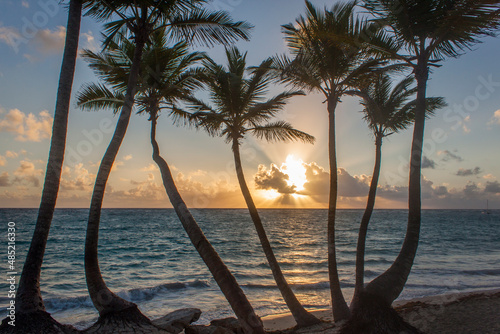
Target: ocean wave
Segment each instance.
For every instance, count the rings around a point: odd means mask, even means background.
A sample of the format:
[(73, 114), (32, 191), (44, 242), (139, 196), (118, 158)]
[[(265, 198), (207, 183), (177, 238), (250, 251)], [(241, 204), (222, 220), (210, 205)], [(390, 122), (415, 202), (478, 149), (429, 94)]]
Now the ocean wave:
[[(190, 288), (195, 289), (202, 289), (210, 286), (208, 282), (199, 280), (188, 282), (179, 282), (167, 283), (152, 287), (140, 288), (119, 291), (117, 295), (130, 301), (138, 303), (150, 300), (164, 293), (170, 292), (174, 292)], [(79, 296), (75, 297), (58, 297), (45, 299), (44, 302), (47, 309), (51, 312), (80, 308), (93, 308), (92, 303), (89, 296)], [(0, 298), (0, 303), (3, 303), (2, 298)]]

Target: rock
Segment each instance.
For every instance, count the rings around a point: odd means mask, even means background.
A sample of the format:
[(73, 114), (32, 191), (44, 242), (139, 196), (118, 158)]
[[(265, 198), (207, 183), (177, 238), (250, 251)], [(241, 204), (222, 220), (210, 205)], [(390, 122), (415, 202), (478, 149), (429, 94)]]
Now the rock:
[(223, 327), (214, 326), (212, 325), (208, 326), (198, 325), (195, 325), (191, 326), (187, 326), (185, 330), (185, 334), (231, 334), (235, 333), (231, 330)]
[(199, 319), (201, 314), (201, 310), (196, 308), (187, 308), (183, 309), (180, 309), (170, 313), (163, 317), (152, 321), (154, 325), (165, 330), (173, 334), (178, 334), (188, 326)]
[(210, 324), (210, 325), (214, 326), (221, 327), (228, 329), (232, 331), (232, 333), (238, 334), (242, 334), (244, 332), (243, 331), (239, 322), (236, 318), (232, 317), (228, 317), (228, 318), (212, 320)]

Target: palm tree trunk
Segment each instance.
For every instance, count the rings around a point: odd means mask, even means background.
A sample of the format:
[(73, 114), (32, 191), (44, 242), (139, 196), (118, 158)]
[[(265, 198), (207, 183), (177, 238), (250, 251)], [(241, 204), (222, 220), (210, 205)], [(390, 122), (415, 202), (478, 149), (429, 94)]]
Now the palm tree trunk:
[(375, 203), (377, 188), (380, 174), (381, 162), (382, 135), (376, 134), (376, 153), (374, 169), (371, 182), (365, 211), (361, 221), (359, 230), (356, 254), (356, 267), (355, 290), (351, 305), (351, 311), (356, 302), (357, 298), (364, 287), (364, 264), (365, 252), (366, 238), (368, 227)]
[(301, 304), (288, 284), (282, 272), (279, 264), (275, 256), (256, 207), (246, 183), (242, 167), (238, 140), (234, 138), (232, 148), (234, 155), (235, 166), (239, 184), (248, 208), (251, 217), (256, 229), (259, 239), (268, 262), (277, 285), (286, 303), (299, 327), (305, 327), (320, 323), (320, 320), (306, 310)]
[(338, 183), (336, 151), (335, 116), (335, 111), (338, 101), (337, 96), (330, 96), (328, 99), (329, 129), (329, 152), (330, 174), (330, 191), (329, 198), (328, 221), (327, 231), (328, 239), (328, 262), (330, 287), (332, 302), (332, 309), (334, 320), (339, 321), (350, 318), (350, 312), (341, 290), (338, 272), (336, 254), (335, 229)]
[(418, 246), (420, 230), (421, 216), (421, 163), (425, 123), (426, 99), (426, 90), (429, 70), (424, 56), (420, 55), (415, 73), (417, 85), (416, 111), (413, 138), (411, 151), (409, 185), (409, 208), (407, 230), (403, 245), (396, 259), (389, 269), (371, 282), (366, 287), (366, 291), (370, 293), (384, 298), (387, 302), (392, 303), (401, 293), (405, 285), (411, 270)]
[(160, 169), (164, 186), (168, 196), (184, 228), (194, 246), (212, 274), (214, 278), (236, 315), (245, 333), (259, 334), (264, 333), (262, 322), (257, 316), (247, 298), (234, 277), (221, 259), (216, 251), (207, 239), (187, 207), (177, 189), (173, 178), (167, 163), (160, 155), (158, 144), (156, 140), (156, 129), (157, 115), (151, 115), (151, 142), (153, 149), (153, 159)]
[(136, 36), (136, 47), (129, 77), (124, 106), (123, 106), (111, 141), (102, 159), (96, 179), (91, 202), (85, 244), (85, 270), (87, 285), (92, 302), (101, 315), (109, 313), (118, 312), (131, 307), (136, 307), (134, 304), (123, 299), (112, 293), (106, 285), (101, 274), (98, 261), (98, 248), (99, 228), (102, 205), (105, 189), (110, 172), (124, 137), (126, 133), (132, 110), (140, 68), (140, 64), (145, 43), (145, 37), (140, 34)]
[(78, 48), (82, 5), (82, 0), (71, 0), (69, 8), (65, 46), (61, 68), (53, 125), (51, 143), (42, 195), (35, 229), (19, 283), (18, 293), (16, 299), (16, 308), (18, 312), (46, 311), (44, 305), (40, 291), (40, 274), (45, 250), (58, 193), (65, 150), (68, 118), (71, 94)]

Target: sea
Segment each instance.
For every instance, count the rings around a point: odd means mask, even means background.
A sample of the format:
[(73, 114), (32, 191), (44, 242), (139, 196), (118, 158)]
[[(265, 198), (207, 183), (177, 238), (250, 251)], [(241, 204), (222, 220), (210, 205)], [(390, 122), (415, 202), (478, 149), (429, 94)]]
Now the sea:
[[(200, 308), (203, 313), (198, 323), (208, 323), (211, 319), (232, 316), (232, 311), (206, 267), (195, 250), (172, 209), (103, 209), (101, 218), (99, 256), (102, 274), (109, 288), (120, 296), (137, 304), (143, 313), (153, 319), (180, 308), (193, 307)], [(399, 299), (408, 299), (430, 295), (500, 288), (500, 210), (492, 210), (489, 215), (480, 210), (423, 210), (421, 237), (416, 259), (406, 286)], [(287, 279), (304, 306), (309, 310), (330, 308), (329, 287), (327, 269), (327, 211), (308, 209), (265, 209), (260, 212), (270, 240)], [(87, 292), (84, 271), (84, 242), (88, 213), (88, 209), (56, 209), (43, 265), (41, 285), (42, 293), (47, 310), (57, 320), (82, 329), (92, 324), (98, 317)], [(247, 210), (243, 209), (193, 209), (192, 213), (210, 241), (232, 272), (260, 316), (287, 312), (287, 308), (276, 287)], [(406, 228), (407, 210), (375, 210), (369, 227), (366, 257), (366, 280), (370, 280), (390, 266), (401, 246)], [(16, 252), (15, 269), (19, 278), (32, 235), (37, 213), (37, 209), (0, 209), (0, 255), (0, 271), (3, 277), (0, 281), (0, 311), (7, 315), (9, 285), (7, 281), (9, 269), (7, 254), (9, 221), (15, 223), (16, 233), (15, 247)], [(347, 300), (352, 296), (354, 283), (355, 251), (359, 223), (364, 210), (339, 210), (337, 224), (338, 261), (342, 287)]]

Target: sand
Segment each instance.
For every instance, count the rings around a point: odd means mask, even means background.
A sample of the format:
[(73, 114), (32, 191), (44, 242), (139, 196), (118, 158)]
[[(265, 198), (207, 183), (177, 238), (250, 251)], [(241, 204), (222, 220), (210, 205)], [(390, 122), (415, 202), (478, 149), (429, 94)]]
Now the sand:
[[(469, 292), (431, 296), (427, 297), (395, 302), (393, 306), (406, 321), (427, 334), (500, 334), (500, 289), (492, 290)], [(295, 326), (295, 322), (290, 314), (281, 314), (268, 316), (263, 318), (265, 329), (270, 332), (303, 333), (319, 333), (332, 334), (337, 333), (339, 326), (333, 324), (331, 310), (315, 310), (314, 314), (321, 319), (327, 321), (325, 324), (301, 330), (288, 330)]]

